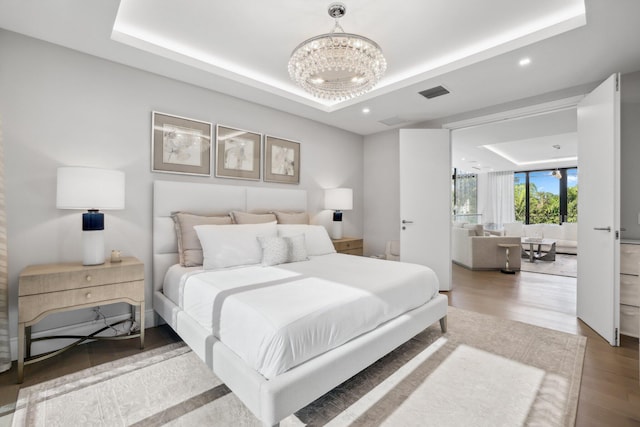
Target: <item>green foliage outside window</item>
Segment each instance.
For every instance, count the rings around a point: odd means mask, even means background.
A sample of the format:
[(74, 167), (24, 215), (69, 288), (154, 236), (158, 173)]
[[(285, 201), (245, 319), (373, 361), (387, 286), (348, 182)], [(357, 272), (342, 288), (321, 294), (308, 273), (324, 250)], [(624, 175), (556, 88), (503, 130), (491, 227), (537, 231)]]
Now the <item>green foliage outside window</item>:
[(568, 187), (567, 192), (567, 222), (574, 223), (578, 221), (578, 186), (576, 185), (571, 187)]
[[(530, 183), (530, 210), (529, 223), (533, 224), (546, 223), (559, 223), (560, 201), (559, 195), (549, 192), (539, 191), (534, 183)], [(522, 180), (517, 177), (514, 189), (515, 217), (517, 221), (525, 223), (526, 215), (526, 184), (518, 182)], [(577, 222), (578, 214), (577, 204), (578, 202), (578, 185), (567, 187), (567, 218), (566, 222)]]

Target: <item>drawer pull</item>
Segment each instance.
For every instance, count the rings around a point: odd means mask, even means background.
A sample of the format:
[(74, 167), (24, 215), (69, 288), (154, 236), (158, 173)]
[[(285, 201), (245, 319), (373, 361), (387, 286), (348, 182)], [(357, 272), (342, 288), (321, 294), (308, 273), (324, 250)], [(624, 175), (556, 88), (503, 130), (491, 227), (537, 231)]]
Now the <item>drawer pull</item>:
[(92, 278), (92, 277), (91, 275), (87, 275), (86, 277), (86, 281), (89, 282), (91, 282)]
[(86, 295), (86, 298), (89, 299), (92, 297), (91, 291), (90, 293), (89, 291)]

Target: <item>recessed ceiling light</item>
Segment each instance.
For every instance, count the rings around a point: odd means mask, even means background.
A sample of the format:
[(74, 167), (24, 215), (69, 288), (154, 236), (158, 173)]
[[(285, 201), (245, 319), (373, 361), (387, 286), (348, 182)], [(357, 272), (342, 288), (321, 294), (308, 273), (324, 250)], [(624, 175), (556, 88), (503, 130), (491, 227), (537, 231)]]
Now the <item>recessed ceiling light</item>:
[(530, 65), (531, 61), (531, 59), (527, 57), (520, 59), (519, 64), (522, 68), (523, 67)]
[(371, 113), (369, 112), (371, 111), (370, 108), (366, 107), (362, 109), (362, 113), (365, 114)]

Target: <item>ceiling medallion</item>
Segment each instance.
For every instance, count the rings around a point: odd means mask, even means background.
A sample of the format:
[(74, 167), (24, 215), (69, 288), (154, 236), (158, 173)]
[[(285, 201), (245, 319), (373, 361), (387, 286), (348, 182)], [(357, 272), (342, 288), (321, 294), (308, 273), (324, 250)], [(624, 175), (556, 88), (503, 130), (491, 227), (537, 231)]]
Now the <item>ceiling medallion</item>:
[(385, 73), (387, 64), (380, 48), (374, 41), (360, 35), (345, 33), (338, 21), (346, 12), (346, 6), (341, 3), (332, 3), (329, 7), (328, 12), (331, 17), (335, 19), (335, 26), (331, 32), (313, 37), (303, 42), (295, 48), (289, 61), (288, 68), (290, 76), (297, 84), (317, 98), (335, 101), (341, 101), (356, 97), (370, 91)]

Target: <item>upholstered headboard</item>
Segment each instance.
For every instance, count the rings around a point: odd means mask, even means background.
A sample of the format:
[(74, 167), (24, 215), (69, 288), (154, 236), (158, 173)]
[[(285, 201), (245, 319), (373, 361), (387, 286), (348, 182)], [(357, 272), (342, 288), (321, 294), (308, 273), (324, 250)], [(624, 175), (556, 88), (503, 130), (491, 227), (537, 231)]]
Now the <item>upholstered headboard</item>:
[(153, 281), (154, 291), (161, 290), (166, 272), (170, 266), (178, 262), (178, 251), (172, 212), (180, 211), (203, 215), (220, 214), (225, 214), (231, 211), (266, 212), (274, 210), (293, 211), (307, 211), (307, 195), (305, 190), (295, 189), (282, 189), (259, 187), (253, 187), (170, 181), (155, 181), (153, 191)]

